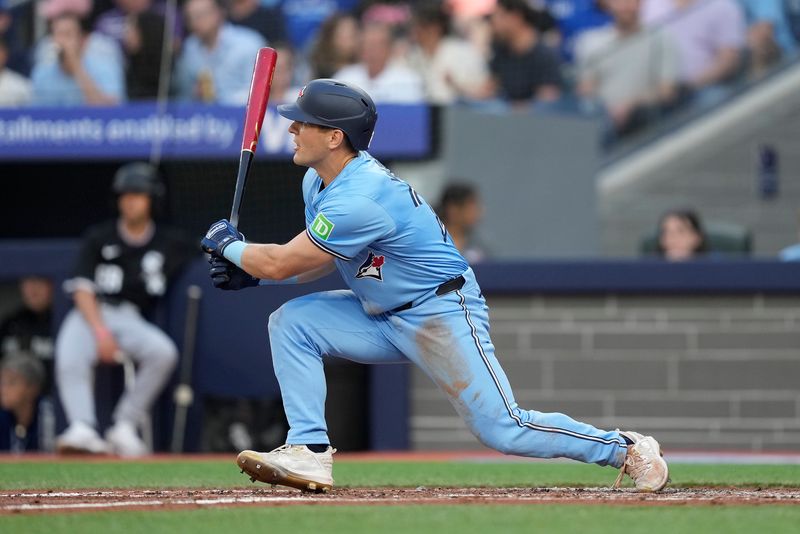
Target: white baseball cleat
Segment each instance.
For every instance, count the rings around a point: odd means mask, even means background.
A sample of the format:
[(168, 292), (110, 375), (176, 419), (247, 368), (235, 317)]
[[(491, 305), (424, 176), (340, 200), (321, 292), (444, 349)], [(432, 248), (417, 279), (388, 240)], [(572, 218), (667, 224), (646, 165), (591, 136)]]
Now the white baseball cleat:
[(149, 447), (144, 442), (137, 434), (135, 427), (132, 423), (125, 421), (119, 421), (106, 431), (105, 437), (113, 453), (122, 457), (131, 458), (140, 457), (150, 453)]
[(624, 474), (628, 474), (634, 482), (637, 492), (656, 492), (662, 490), (669, 481), (668, 465), (664, 459), (658, 442), (652, 437), (633, 432), (620, 432), (620, 434), (632, 441), (634, 445), (629, 445), (626, 457), (613, 487), (619, 488)]
[(56, 451), (61, 454), (108, 454), (110, 450), (108, 443), (104, 441), (95, 429), (84, 422), (78, 421), (71, 423), (66, 431), (57, 437), (56, 442)]
[(305, 491), (318, 492), (326, 492), (332, 488), (334, 482), (332, 476), (333, 454), (337, 451), (329, 446), (325, 452), (319, 453), (312, 452), (304, 445), (292, 445), (286, 444), (268, 453), (264, 453), (248, 450), (242, 451), (237, 458), (237, 464), (243, 473), (247, 473), (253, 482), (257, 480), (269, 484), (287, 486)]

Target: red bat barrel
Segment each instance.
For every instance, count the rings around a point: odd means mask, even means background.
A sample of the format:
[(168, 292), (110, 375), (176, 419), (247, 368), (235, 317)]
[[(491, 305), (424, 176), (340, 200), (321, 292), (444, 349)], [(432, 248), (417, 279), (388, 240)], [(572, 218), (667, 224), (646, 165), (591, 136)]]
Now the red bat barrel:
[(260, 131), (267, 106), (278, 53), (274, 49), (266, 47), (259, 50), (254, 67), (247, 107), (243, 133), (242, 150), (247, 150), (254, 153), (258, 142)]

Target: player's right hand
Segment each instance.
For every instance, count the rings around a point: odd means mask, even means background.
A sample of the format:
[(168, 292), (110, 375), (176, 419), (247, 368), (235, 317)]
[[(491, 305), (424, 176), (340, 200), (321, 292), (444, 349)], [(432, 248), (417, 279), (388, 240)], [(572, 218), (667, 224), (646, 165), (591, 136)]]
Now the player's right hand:
[(108, 364), (114, 364), (119, 362), (117, 356), (120, 350), (112, 333), (106, 328), (99, 328), (95, 330), (95, 337), (97, 348), (98, 357), (101, 363)]
[(214, 287), (224, 290), (239, 290), (244, 288), (257, 286), (259, 283), (259, 279), (252, 276), (226, 259), (212, 255), (209, 259), (210, 266), (209, 273)]
[(223, 256), (224, 249), (233, 242), (238, 241), (244, 241), (244, 235), (240, 232), (226, 219), (221, 219), (210, 226), (205, 236), (201, 241), (201, 246), (204, 251), (212, 255)]

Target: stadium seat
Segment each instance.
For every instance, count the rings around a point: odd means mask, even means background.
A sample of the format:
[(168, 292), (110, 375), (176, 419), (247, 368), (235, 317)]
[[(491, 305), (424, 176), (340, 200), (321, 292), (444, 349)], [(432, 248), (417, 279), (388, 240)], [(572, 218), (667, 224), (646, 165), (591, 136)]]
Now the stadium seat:
[[(753, 243), (752, 232), (743, 225), (726, 221), (707, 221), (704, 226), (710, 252), (735, 256), (748, 256), (752, 253)], [(642, 255), (652, 255), (656, 254), (657, 230), (646, 233), (640, 240), (639, 250)]]

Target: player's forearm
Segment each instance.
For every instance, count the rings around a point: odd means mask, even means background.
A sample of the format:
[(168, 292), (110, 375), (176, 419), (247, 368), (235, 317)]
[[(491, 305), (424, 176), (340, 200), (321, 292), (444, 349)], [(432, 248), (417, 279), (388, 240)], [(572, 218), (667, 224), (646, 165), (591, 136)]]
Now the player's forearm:
[(241, 267), (248, 273), (257, 278), (268, 280), (284, 280), (304, 273), (301, 269), (293, 268), (286, 259), (283, 249), (286, 245), (268, 244), (248, 244), (244, 248), (241, 255)]
[(83, 289), (79, 289), (74, 292), (73, 297), (76, 307), (83, 316), (91, 328), (93, 332), (106, 329), (95, 294), (89, 290)]

